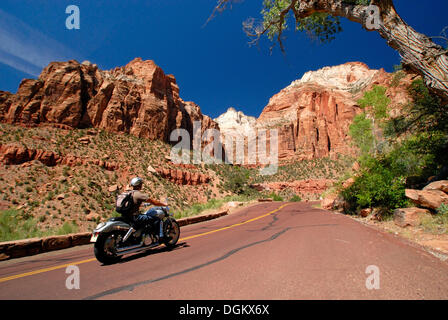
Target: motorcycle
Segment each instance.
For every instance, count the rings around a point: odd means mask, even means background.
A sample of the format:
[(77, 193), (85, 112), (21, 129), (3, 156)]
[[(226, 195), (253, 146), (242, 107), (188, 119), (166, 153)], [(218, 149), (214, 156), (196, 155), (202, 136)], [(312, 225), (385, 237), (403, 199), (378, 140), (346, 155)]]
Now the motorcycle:
[(102, 222), (93, 230), (90, 242), (94, 243), (94, 253), (97, 260), (102, 263), (107, 264), (117, 263), (124, 255), (143, 252), (156, 247), (162, 244), (169, 248), (175, 247), (180, 237), (180, 228), (178, 223), (174, 218), (173, 213), (170, 213), (170, 207), (162, 207), (163, 213), (157, 217), (163, 222), (163, 231), (164, 237), (162, 241), (159, 241), (159, 227), (156, 227), (152, 224), (142, 226), (138, 228), (134, 223), (124, 216), (111, 218), (106, 222)]

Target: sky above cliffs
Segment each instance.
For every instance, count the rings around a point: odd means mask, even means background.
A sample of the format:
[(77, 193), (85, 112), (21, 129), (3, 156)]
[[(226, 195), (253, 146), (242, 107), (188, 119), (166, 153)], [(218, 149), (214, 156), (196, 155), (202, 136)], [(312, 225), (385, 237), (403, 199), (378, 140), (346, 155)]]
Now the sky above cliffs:
[[(216, 0), (130, 0), (126, 1), (110, 0), (2, 0), (0, 6), (0, 90), (15, 92), (23, 78), (37, 78), (41, 70), (51, 61), (62, 61), (75, 59), (80, 62), (88, 60), (106, 70), (125, 65), (136, 57), (153, 60), (168, 74), (174, 74), (180, 87), (180, 96), (185, 100), (191, 100), (200, 105), (203, 113), (215, 118), (232, 106), (248, 115), (258, 116), (271, 97), (308, 71), (352, 61), (360, 61), (375, 69), (383, 68), (390, 72), (400, 61), (398, 53), (389, 47), (378, 33), (364, 31), (361, 25), (342, 19), (343, 30), (331, 44), (319, 44), (302, 33), (287, 32), (286, 54), (282, 54), (277, 46), (270, 52), (271, 42), (265, 38), (256, 46), (248, 46), (249, 39), (242, 30), (242, 22), (250, 17), (259, 18), (262, 1), (248, 0), (234, 5), (232, 9), (218, 15), (206, 25)], [(404, 20), (418, 31), (430, 36), (438, 36), (447, 24), (448, 0), (395, 0), (397, 10)], [(66, 29), (66, 19), (71, 15), (65, 11), (69, 5), (77, 5), (80, 11), (80, 29)]]

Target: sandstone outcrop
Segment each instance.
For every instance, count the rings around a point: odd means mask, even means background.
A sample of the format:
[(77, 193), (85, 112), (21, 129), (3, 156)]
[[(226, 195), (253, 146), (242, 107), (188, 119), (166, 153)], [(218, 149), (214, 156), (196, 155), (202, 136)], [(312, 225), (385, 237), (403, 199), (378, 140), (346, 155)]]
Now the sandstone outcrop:
[(83, 158), (70, 155), (60, 155), (51, 151), (35, 149), (29, 149), (24, 147), (12, 145), (0, 145), (0, 163), (7, 165), (13, 165), (24, 164), (34, 160), (40, 161), (42, 163), (47, 166), (66, 165), (68, 166), (85, 165), (91, 164), (100, 166), (109, 171), (113, 171), (118, 169), (119, 165), (115, 163), (96, 159)]
[(197, 185), (209, 183), (210, 179), (207, 175), (198, 172), (194, 172), (184, 171), (179, 169), (167, 168), (157, 168), (156, 171), (161, 177), (166, 179), (174, 183), (181, 185)]
[(391, 108), (407, 101), (407, 95), (405, 87), (390, 87), (392, 76), (383, 70), (370, 70), (367, 65), (359, 62), (353, 62), (337, 66), (324, 68), (317, 71), (307, 73), (299, 80), (293, 82), (286, 88), (271, 98), (268, 104), (264, 109), (257, 121), (258, 126), (279, 128), (279, 148), (280, 158), (287, 158), (308, 159), (326, 157), (334, 157), (339, 154), (353, 155), (354, 149), (350, 144), (348, 133), (349, 127), (355, 115), (361, 112), (357, 102), (367, 90), (371, 89), (373, 85), (382, 85), (388, 87), (387, 94), (392, 101)]
[(66, 62), (52, 62), (42, 72), (37, 80), (26, 79), (22, 81), (16, 94), (0, 92), (0, 121), (10, 123), (31, 126), (46, 124), (55, 124), (62, 125), (66, 128), (99, 128), (113, 132), (124, 132), (140, 137), (168, 141), (172, 131), (177, 128), (184, 128), (192, 135), (192, 121), (202, 121), (202, 129), (218, 128), (217, 124), (202, 114), (198, 106), (191, 102), (184, 102), (179, 95), (179, 88), (173, 75), (165, 75), (162, 69), (152, 61), (143, 61), (138, 57), (125, 66), (108, 71), (102, 71), (96, 65), (89, 62), (79, 63), (73, 60)]

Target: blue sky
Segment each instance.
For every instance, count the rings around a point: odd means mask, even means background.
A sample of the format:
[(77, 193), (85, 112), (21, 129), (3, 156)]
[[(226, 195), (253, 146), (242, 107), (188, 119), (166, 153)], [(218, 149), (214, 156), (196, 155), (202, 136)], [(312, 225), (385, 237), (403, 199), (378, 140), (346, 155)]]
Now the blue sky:
[[(262, 0), (246, 0), (214, 18), (209, 24), (205, 24), (215, 5), (216, 0), (77, 0), (1, 0), (0, 9), (0, 90), (15, 92), (23, 78), (37, 78), (42, 68), (52, 61), (62, 61), (72, 59), (80, 61), (89, 60), (105, 70), (124, 65), (136, 57), (153, 60), (168, 74), (174, 74), (180, 87), (180, 94), (183, 99), (197, 102), (205, 114), (216, 117), (232, 106), (252, 116), (258, 116), (271, 97), (307, 71), (351, 61), (362, 61), (374, 69), (383, 68), (390, 72), (400, 62), (398, 54), (375, 32), (367, 32), (358, 24), (343, 19), (343, 30), (331, 44), (320, 44), (312, 41), (305, 34), (289, 32), (285, 43), (287, 51), (285, 55), (276, 47), (271, 54), (269, 49), (272, 43), (264, 38), (258, 46), (249, 46), (247, 37), (242, 30), (242, 22), (250, 17), (259, 18)], [(430, 36), (437, 36), (447, 24), (448, 0), (395, 0), (396, 7), (403, 19), (418, 31)], [(65, 12), (67, 5), (77, 5), (80, 9), (81, 26), (79, 30), (68, 30), (65, 25), (67, 16)]]

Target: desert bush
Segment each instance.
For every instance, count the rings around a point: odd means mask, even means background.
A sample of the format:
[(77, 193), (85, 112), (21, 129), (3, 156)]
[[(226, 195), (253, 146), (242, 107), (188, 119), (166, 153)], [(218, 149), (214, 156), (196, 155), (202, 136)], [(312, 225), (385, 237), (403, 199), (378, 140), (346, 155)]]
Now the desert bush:
[(301, 202), (302, 200), (302, 199), (299, 195), (295, 195), (288, 200), (291, 202)]
[(273, 192), (267, 196), (275, 201), (284, 201), (284, 199), (279, 195), (274, 192)]

